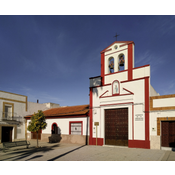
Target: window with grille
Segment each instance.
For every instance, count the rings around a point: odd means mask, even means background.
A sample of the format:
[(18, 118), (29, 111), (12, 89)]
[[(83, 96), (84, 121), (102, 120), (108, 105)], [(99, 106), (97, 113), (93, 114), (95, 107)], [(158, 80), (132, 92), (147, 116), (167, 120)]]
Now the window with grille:
[(73, 135), (81, 135), (82, 133), (82, 122), (70, 122), (70, 134)]

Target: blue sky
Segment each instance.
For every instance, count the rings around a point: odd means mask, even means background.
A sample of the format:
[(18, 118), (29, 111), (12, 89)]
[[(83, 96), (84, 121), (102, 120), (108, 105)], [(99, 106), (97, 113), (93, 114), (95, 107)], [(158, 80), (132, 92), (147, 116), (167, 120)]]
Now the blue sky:
[(100, 76), (100, 64), (101, 58), (100, 51), (101, 51), (115, 41), (114, 34), (119, 33), (118, 41), (134, 41), (135, 45), (135, 67), (150, 64), (151, 68), (151, 84), (160, 95), (175, 94), (175, 29), (175, 16), (161, 15), (156, 16), (146, 15), (141, 16), (139, 15), (101, 15), (94, 16), (90, 15), (76, 16), (72, 15), (40, 16), (12, 16), (8, 16), (0, 15), (0, 58), (1, 62), (0, 67), (0, 90), (16, 93), (28, 96), (28, 101), (36, 102), (38, 98), (40, 103), (51, 102), (60, 104), (62, 106), (80, 105), (89, 103), (89, 77)]

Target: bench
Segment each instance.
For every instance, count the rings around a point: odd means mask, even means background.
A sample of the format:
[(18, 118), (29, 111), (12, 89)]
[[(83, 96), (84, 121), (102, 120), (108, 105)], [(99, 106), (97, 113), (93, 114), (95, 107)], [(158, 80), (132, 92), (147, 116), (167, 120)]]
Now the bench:
[(27, 146), (27, 149), (30, 144), (31, 143), (26, 141), (28, 140), (24, 140), (22, 141), (8, 142), (4, 142), (3, 145), (3, 152), (5, 152), (6, 147), (8, 149), (14, 147), (23, 146)]

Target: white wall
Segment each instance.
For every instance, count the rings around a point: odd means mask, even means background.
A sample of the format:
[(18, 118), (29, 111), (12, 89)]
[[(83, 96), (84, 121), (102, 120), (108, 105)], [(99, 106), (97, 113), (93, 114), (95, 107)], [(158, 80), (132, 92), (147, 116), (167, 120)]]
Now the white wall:
[[(95, 88), (93, 88), (93, 125), (95, 121), (96, 122), (99, 122), (98, 133), (98, 137), (100, 138), (104, 138), (104, 134), (105, 130), (104, 131), (105, 126), (104, 117), (104, 110), (107, 109), (123, 108), (126, 107), (128, 108), (128, 139), (132, 139), (132, 121), (134, 118), (134, 139), (137, 140), (145, 140), (145, 112), (144, 114), (145, 109), (144, 105), (145, 99), (145, 83), (144, 79), (140, 79), (140, 80), (121, 83), (120, 84), (120, 95), (122, 96), (112, 96), (112, 85)], [(93, 137), (96, 137), (96, 129), (94, 125), (93, 126)], [(108, 96), (110, 97), (103, 98), (99, 98), (103, 93), (107, 91), (108, 89), (108, 92), (103, 95), (103, 97)], [(138, 115), (139, 114), (143, 120), (138, 120), (136, 119)], [(135, 94), (133, 95), (123, 89), (124, 88)], [(134, 114), (133, 116), (133, 112), (132, 103), (134, 103)], [(123, 94), (129, 94), (127, 95), (121, 95)]]
[(156, 92), (154, 88), (150, 85), (150, 97), (153, 96), (160, 96), (160, 94)]
[(153, 108), (162, 107), (171, 107), (175, 106), (175, 97), (171, 97), (173, 98), (167, 98), (157, 99), (153, 99)]
[(33, 102), (28, 102), (28, 108), (27, 112), (24, 113), (24, 116), (29, 115), (31, 115), (38, 112), (38, 110), (42, 110), (43, 111), (48, 109), (50, 108), (46, 106), (46, 104), (35, 103)]
[(111, 83), (115, 80), (122, 81), (126, 81), (128, 78), (128, 72), (126, 71), (124, 72), (119, 72), (115, 74), (111, 74), (107, 76), (105, 76), (105, 84), (107, 84)]
[[(89, 134), (89, 117), (76, 117), (74, 118), (60, 118), (50, 119), (46, 119), (47, 126), (46, 129), (42, 130), (42, 133), (45, 134), (51, 134), (52, 126), (53, 123), (57, 123), (57, 124), (61, 131), (61, 134), (69, 135), (69, 122), (72, 121), (82, 121), (83, 123), (83, 135), (86, 135), (88, 130), (88, 136)], [(29, 124), (30, 120), (27, 120), (27, 127)], [(27, 133), (30, 133), (28, 130)]]
[(150, 66), (145, 66), (147, 67), (136, 68), (138, 69), (133, 69), (133, 79), (137, 79), (138, 78), (150, 76)]

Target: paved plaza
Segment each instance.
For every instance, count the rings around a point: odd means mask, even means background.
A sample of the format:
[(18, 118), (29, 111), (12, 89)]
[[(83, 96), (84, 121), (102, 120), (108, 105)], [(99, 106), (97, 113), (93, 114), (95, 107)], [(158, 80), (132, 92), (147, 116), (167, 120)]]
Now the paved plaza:
[(154, 150), (144, 149), (132, 148), (112, 146), (101, 146), (81, 145), (75, 144), (59, 143), (55, 143), (39, 142), (39, 144), (40, 148), (36, 148), (36, 141), (31, 140), (30, 143), (29, 149), (24, 148), (26, 147), (21, 147), (10, 149), (5, 153), (2, 150), (2, 144), (0, 144), (0, 160), (3, 161), (174, 161), (175, 159), (175, 152), (173, 151), (161, 150)]

